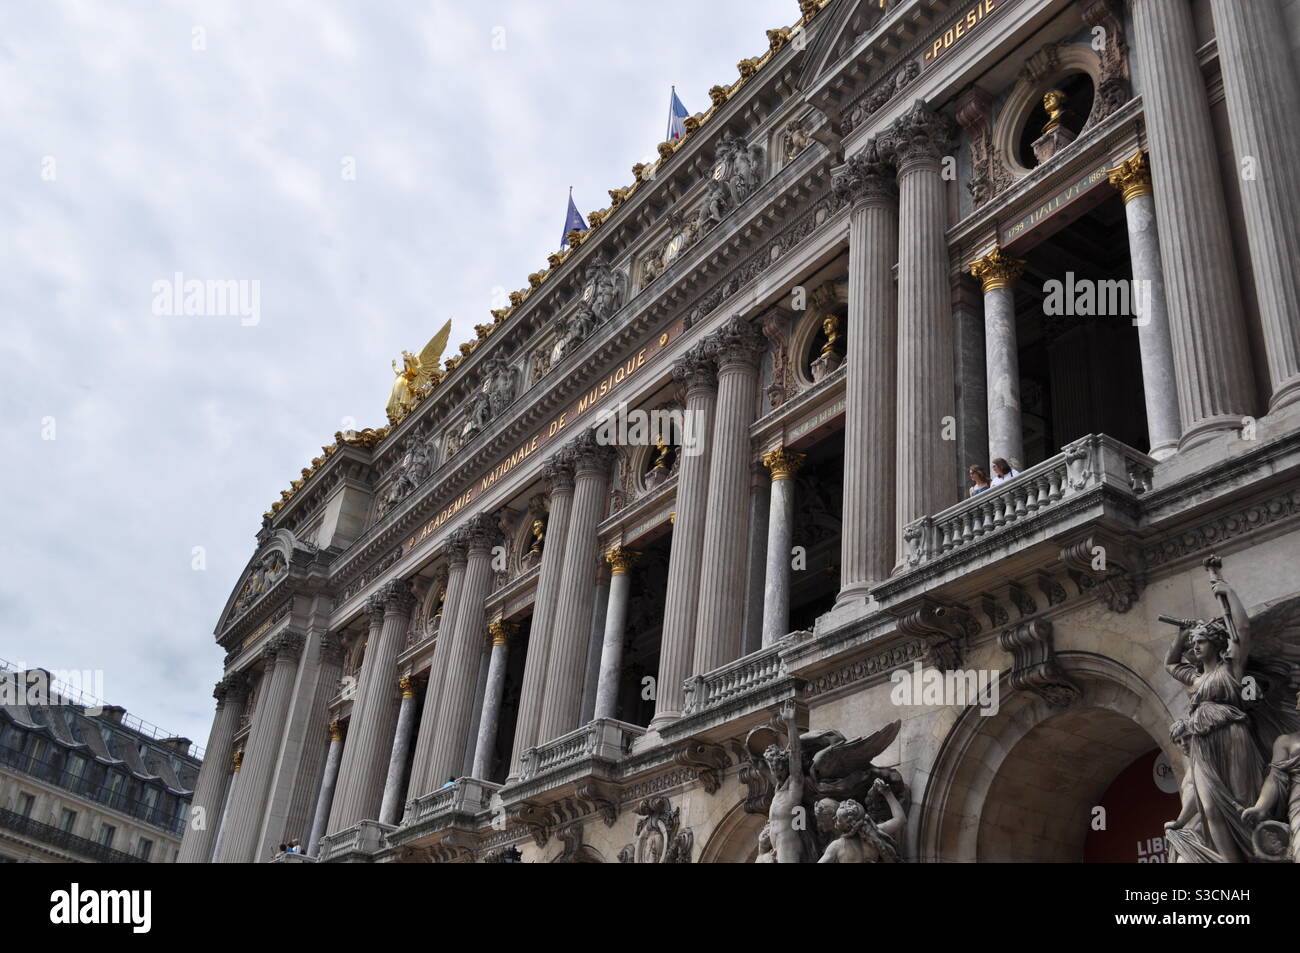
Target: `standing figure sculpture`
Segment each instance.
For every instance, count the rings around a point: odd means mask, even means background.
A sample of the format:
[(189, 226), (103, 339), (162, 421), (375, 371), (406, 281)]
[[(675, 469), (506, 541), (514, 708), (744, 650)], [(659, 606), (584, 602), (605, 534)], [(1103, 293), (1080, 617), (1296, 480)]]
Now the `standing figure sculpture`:
[(781, 748), (775, 744), (769, 745), (764, 752), (764, 759), (772, 776), (774, 791), (769, 811), (768, 833), (776, 863), (800, 863), (804, 861), (803, 839), (795, 824), (796, 810), (802, 806), (804, 787), (804, 777), (801, 766), (800, 736), (795, 722), (796, 712), (794, 701), (789, 701), (782, 707), (781, 715), (786, 727), (789, 746)]
[(1199, 831), (1192, 830), (1187, 822), (1188, 810), (1165, 826), (1171, 850), (1184, 860), (1200, 862), (1245, 862), (1252, 854), (1252, 832), (1242, 817), (1245, 808), (1255, 803), (1263, 783), (1264, 765), (1255, 727), (1244, 706), (1242, 685), (1250, 650), (1250, 629), (1247, 614), (1235, 592), (1217, 575), (1218, 560), (1212, 557), (1205, 562), (1211, 574), (1211, 589), (1225, 608), (1223, 616), (1210, 620), (1161, 620), (1179, 623), (1179, 630), (1166, 656), (1166, 669), (1172, 677), (1186, 685), (1192, 698), (1189, 713), (1170, 727), (1171, 738), (1187, 752), (1188, 790), (1195, 792)]

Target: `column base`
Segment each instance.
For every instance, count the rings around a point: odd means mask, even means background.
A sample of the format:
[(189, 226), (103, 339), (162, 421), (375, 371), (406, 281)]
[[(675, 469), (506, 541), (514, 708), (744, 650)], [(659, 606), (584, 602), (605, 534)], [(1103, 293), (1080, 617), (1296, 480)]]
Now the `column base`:
[(1269, 413), (1300, 402), (1300, 376), (1296, 376), (1282, 383), (1273, 394), (1269, 403)]
[(1191, 449), (1235, 431), (1239, 431), (1243, 425), (1243, 415), (1221, 415), (1211, 418), (1207, 418), (1184, 433), (1178, 444), (1178, 451), (1183, 452)]
[(682, 717), (682, 713), (678, 711), (666, 711), (655, 716), (647, 727), (647, 732), (657, 732), (662, 728), (677, 721)]
[(1160, 444), (1153, 446), (1149, 451), (1147, 455), (1158, 461), (1163, 461), (1175, 455), (1178, 451), (1178, 441), (1167, 441)]

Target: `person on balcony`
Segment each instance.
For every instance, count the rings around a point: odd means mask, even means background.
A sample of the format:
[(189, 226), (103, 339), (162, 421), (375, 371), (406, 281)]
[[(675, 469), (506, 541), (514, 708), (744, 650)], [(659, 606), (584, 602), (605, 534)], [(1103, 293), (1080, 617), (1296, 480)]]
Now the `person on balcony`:
[(1005, 458), (998, 457), (992, 461), (992, 466), (994, 474), (991, 485), (996, 486), (1019, 475), (1019, 471), (1014, 469)]
[(981, 466), (971, 464), (968, 469), (968, 473), (972, 482), (972, 486), (968, 490), (968, 497), (972, 497), (990, 488), (991, 484), (988, 474)]

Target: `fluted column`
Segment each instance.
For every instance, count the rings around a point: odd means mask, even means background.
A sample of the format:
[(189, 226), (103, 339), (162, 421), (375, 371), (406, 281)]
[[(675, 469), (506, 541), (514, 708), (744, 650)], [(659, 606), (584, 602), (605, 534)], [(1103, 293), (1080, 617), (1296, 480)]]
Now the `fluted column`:
[(849, 276), (846, 355), (847, 362), (842, 524), (841, 529), (841, 591), (836, 603), (842, 605), (865, 597), (870, 586), (888, 578), (894, 567), (895, 512), (897, 333), (898, 296), (892, 271), (897, 260), (899, 228), (895, 176), (874, 142), (835, 171), (832, 181), (837, 192), (853, 201), (849, 222)]
[(487, 512), (473, 516), (463, 529), (467, 550), (467, 563), (455, 628), (447, 660), (438, 718), (438, 727), (431, 754), (431, 770), (435, 783), (463, 775), (464, 758), (472, 726), (473, 705), (486, 624), (483, 605), (492, 589), (492, 548), (502, 540), (496, 518)]
[(1148, 454), (1159, 461), (1175, 454), (1182, 433), (1158, 232), (1149, 163), (1145, 153), (1140, 153), (1109, 172), (1109, 183), (1123, 193), (1130, 249), (1131, 267), (1136, 294), (1136, 317), (1150, 449)]
[(564, 571), (564, 553), (574, 490), (572, 463), (563, 449), (544, 469), (544, 475), (549, 487), (550, 501), (533, 615), (531, 623), (511, 760), (510, 776), (518, 776), (521, 757), (527, 749), (536, 745), (549, 659), (549, 650), (561, 579)]
[(700, 592), (692, 673), (705, 673), (740, 656), (743, 638), (743, 614), (737, 610), (745, 598), (745, 562), (741, 555), (747, 550), (749, 471), (752, 459), (749, 429), (755, 418), (758, 386), (758, 367), (765, 341), (758, 328), (736, 315), (704, 342), (717, 367), (718, 385), (699, 586)]
[(413, 680), (407, 675), (398, 680), (401, 699), (378, 819), (385, 824), (396, 824), (400, 818), (400, 809), (402, 805), (403, 778), (409, 753), (415, 717), (416, 695)]
[(1236, 429), (1254, 407), (1254, 386), (1238, 279), (1205, 83), (1196, 54), (1196, 37), (1189, 0), (1132, 0), (1134, 44), (1143, 82), (1144, 115), (1148, 136), (1167, 303), (1183, 431), (1180, 447), (1191, 447), (1223, 431)]
[(241, 673), (231, 673), (215, 685), (213, 695), (217, 702), (216, 712), (210, 731), (204, 759), (191, 801), (189, 818), (176, 863), (206, 863), (210, 858), (227, 792), (228, 771), (233, 751), (233, 738), (238, 729), (248, 693), (247, 678)]
[(762, 463), (771, 473), (771, 488), (763, 622), (763, 647), (771, 645), (789, 633), (789, 620), (795, 490), (794, 478), (806, 459), (806, 455), (782, 448), (763, 455)]
[(694, 654), (696, 612), (699, 602), (699, 587), (707, 502), (714, 411), (717, 398), (716, 366), (701, 342), (672, 367), (673, 377), (686, 385), (685, 421), (695, 432), (692, 444), (701, 451), (696, 454), (683, 453), (679, 467), (674, 524), (670, 547), (670, 556), (655, 701), (655, 714), (650, 727), (655, 729), (680, 717), (684, 702), (682, 683), (689, 674)]
[(1300, 196), (1300, 129), (1295, 120), (1295, 102), (1300, 80), (1287, 40), (1290, 33), (1278, 0), (1211, 0), (1229, 123), (1238, 167), (1247, 237), (1270, 378), (1270, 410), (1300, 400)]
[(499, 728), (501, 708), (504, 695), (510, 640), (516, 636), (519, 626), (515, 623), (498, 619), (489, 624), (488, 629), (491, 640), (491, 651), (481, 719), (479, 724), (472, 772), (472, 776), (479, 779), (487, 779), (492, 768), (492, 759)]
[[(919, 103), (891, 127), (884, 142), (897, 167), (899, 208), (897, 396), (896, 503), (895, 554), (900, 562), (905, 555), (902, 534), (907, 523), (944, 508), (957, 500), (953, 336), (949, 264), (946, 239), (947, 217), (946, 187), (941, 175), (941, 162), (953, 139), (953, 123)], [(945, 441), (945, 430), (950, 420), (955, 432)]]
[(343, 748), (343, 727), (340, 721), (332, 721), (328, 728), (330, 739), (326, 758), (325, 767), (306, 850), (309, 856), (317, 856), (319, 843), (325, 834), (334, 795)]
[(582, 688), (590, 634), (595, 582), (593, 571), (597, 549), (596, 528), (605, 510), (609, 469), (613, 458), (613, 448), (599, 444), (593, 431), (586, 431), (568, 447), (573, 461), (575, 486), (568, 531), (565, 539), (564, 570), (560, 584), (547, 669), (546, 685), (536, 744), (542, 744), (576, 727), (580, 716)]
[(594, 714), (594, 718), (615, 718), (621, 679), (631, 578), (630, 573), (641, 553), (620, 546), (605, 553), (611, 572), (608, 601), (602, 645), (597, 693)]
[(220, 820), (217, 826), (211, 853), (210, 862), (215, 863), (220, 855), (223, 836), (226, 832), (229, 819), (230, 805), (243, 762), (243, 749), (238, 749), (232, 755), (230, 761), (230, 768), (227, 782), (225, 787), (226, 791), (220, 814)]
[(1023, 273), (1025, 262), (1005, 255), (999, 247), (969, 265), (970, 273), (981, 282), (984, 298), (988, 431), (989, 435), (988, 462), (1002, 457), (1016, 470), (1024, 469), (1023, 441), (1019, 384), (1018, 351), (1014, 284)]
[[(394, 579), (370, 602), (371, 630), (347, 734), (340, 774), (340, 781), (329, 826), (330, 834), (344, 830), (366, 819), (378, 819), (397, 715), (394, 699), (396, 660), (402, 650), (415, 600), (408, 579)], [(382, 619), (377, 636), (373, 626), (375, 616), (382, 612)]]
[(439, 707), (443, 692), (444, 678), (455, 626), (455, 616), (460, 607), (467, 560), (466, 544), (461, 536), (454, 534), (447, 544), (448, 570), (445, 598), (429, 672), (417, 735), (416, 745), (407, 793), (407, 805), (421, 795), (435, 791), (446, 778), (436, 778), (431, 771), (431, 760), (434, 741), (437, 735)]
[(293, 632), (285, 632), (272, 638), (263, 650), (266, 666), (264, 681), (244, 755), (241, 782), (233, 787), (227, 822), (229, 828), (222, 838), (217, 863), (248, 863), (266, 859), (253, 857), (263, 818), (265, 803), (282, 736), (285, 718), (291, 698), (297, 664), (303, 645), (303, 635)]

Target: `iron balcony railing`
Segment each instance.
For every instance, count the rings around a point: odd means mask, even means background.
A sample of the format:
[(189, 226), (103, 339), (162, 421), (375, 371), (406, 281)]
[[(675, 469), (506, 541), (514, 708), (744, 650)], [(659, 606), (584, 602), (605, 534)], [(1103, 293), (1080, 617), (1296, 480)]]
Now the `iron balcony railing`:
[(7, 809), (0, 809), (0, 827), (28, 837), (32, 839), (102, 863), (148, 863), (143, 858), (113, 849), (97, 842), (75, 835), (56, 827), (35, 820)]

